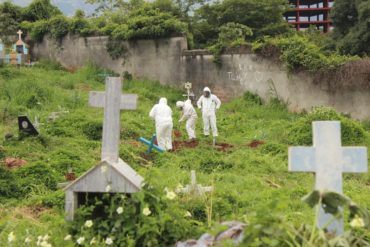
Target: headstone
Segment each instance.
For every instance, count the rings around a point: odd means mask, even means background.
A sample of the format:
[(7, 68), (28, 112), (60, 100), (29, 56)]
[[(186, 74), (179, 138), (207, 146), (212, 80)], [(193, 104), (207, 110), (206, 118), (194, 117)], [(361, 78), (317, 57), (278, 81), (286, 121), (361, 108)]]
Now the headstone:
[(200, 195), (206, 192), (209, 192), (213, 191), (213, 187), (212, 186), (208, 186), (204, 187), (200, 184), (197, 184), (196, 178), (196, 174), (195, 170), (191, 170), (191, 183), (185, 187), (176, 189), (176, 192), (179, 193), (183, 193), (195, 195)]
[(136, 110), (137, 100), (137, 95), (131, 94), (127, 94), (121, 95), (121, 82), (119, 77), (108, 77), (106, 81), (106, 92), (98, 92), (94, 91), (90, 92), (89, 99), (89, 104), (94, 107), (104, 107), (103, 139), (102, 152), (102, 160), (106, 160), (112, 163), (117, 163), (118, 161), (119, 146), (120, 134), (120, 109), (132, 110)]
[(18, 118), (18, 122), (19, 132), (23, 134), (30, 135), (38, 135), (39, 133), (35, 127), (28, 118), (27, 116), (19, 116)]
[(23, 32), (20, 30), (19, 29), (17, 33), (18, 35), (18, 40), (15, 45), (15, 49), (14, 51), (18, 54), (24, 54), (24, 48), (25, 46), (21, 36)]
[(151, 153), (153, 149), (161, 153), (163, 153), (165, 150), (160, 147), (159, 146), (154, 144), (154, 142), (156, 139), (156, 135), (154, 134), (151, 139), (150, 141), (144, 138), (145, 137), (140, 137), (139, 140), (143, 144), (148, 146), (148, 150), (146, 152), (147, 154)]
[[(296, 172), (314, 172), (316, 177), (315, 190), (324, 190), (342, 193), (342, 173), (363, 173), (367, 172), (367, 151), (366, 147), (341, 147), (341, 140), (340, 121), (318, 121), (312, 123), (313, 127), (313, 147), (289, 147), (289, 171)], [(343, 218), (333, 219), (333, 215), (326, 214), (321, 207), (318, 217), (318, 227), (323, 228), (331, 221), (327, 228), (330, 232), (340, 234), (344, 233)]]
[(196, 100), (195, 99), (195, 96), (193, 92), (191, 91), (192, 87), (192, 83), (188, 82), (187, 81), (184, 85), (185, 89), (187, 90), (187, 94), (182, 95), (185, 97), (186, 97), (192, 101)]
[(66, 217), (67, 220), (73, 220), (75, 211), (82, 200), (83, 201), (87, 194), (116, 193), (134, 193), (140, 191), (143, 178), (139, 175), (127, 164), (119, 158), (120, 130), (120, 109), (132, 110), (136, 109), (137, 99), (137, 95), (127, 94), (121, 95), (121, 78), (108, 77), (106, 80), (106, 92), (90, 92), (89, 102), (91, 106), (104, 108), (103, 136), (102, 145), (101, 162), (96, 165), (70, 184), (64, 189), (66, 193), (65, 209), (67, 214)]

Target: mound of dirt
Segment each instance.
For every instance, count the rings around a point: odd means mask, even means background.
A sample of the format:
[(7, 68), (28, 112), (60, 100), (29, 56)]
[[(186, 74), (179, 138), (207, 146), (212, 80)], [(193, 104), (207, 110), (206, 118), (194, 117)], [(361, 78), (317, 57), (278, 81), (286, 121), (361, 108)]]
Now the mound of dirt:
[(265, 144), (265, 142), (257, 140), (253, 140), (251, 143), (247, 144), (247, 146), (252, 148), (256, 148), (261, 145)]
[(229, 151), (230, 149), (234, 147), (233, 145), (226, 143), (216, 143), (215, 147), (218, 151), (225, 152)]
[(173, 151), (175, 151), (185, 148), (196, 148), (199, 144), (200, 143), (196, 140), (190, 141), (175, 141), (177, 140), (173, 141), (172, 145), (173, 147)]
[(26, 163), (27, 165), (27, 161), (20, 159), (8, 157), (9, 158), (6, 158), (3, 162), (6, 167), (10, 169), (17, 168), (24, 166)]

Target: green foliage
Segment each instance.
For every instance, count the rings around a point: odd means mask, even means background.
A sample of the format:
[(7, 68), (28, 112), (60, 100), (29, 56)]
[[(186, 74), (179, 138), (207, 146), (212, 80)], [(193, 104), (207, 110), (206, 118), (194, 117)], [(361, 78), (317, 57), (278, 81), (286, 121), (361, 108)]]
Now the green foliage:
[(220, 43), (215, 43), (217, 44), (207, 47), (208, 51), (213, 55), (213, 61), (216, 65), (220, 66), (222, 65), (221, 56), (223, 51), (225, 47)]
[(43, 69), (48, 70), (64, 70), (63, 66), (58, 62), (54, 60), (43, 59), (39, 59), (37, 63), (34, 66), (34, 67)]
[(100, 121), (91, 121), (93, 122), (88, 122), (82, 127), (83, 129), (83, 133), (91, 140), (101, 140), (102, 138), (102, 122)]
[[(172, 200), (166, 197), (166, 192), (162, 192), (158, 189), (148, 185), (146, 185), (141, 192), (135, 193), (127, 197), (123, 195), (112, 195), (106, 194), (102, 197), (88, 198), (88, 205), (80, 209), (75, 222), (72, 226), (72, 233), (75, 240), (82, 236), (89, 240), (95, 237), (98, 242), (103, 243), (107, 238), (111, 238), (115, 246), (170, 246), (180, 239), (184, 239), (199, 235), (200, 231), (200, 222), (194, 220), (186, 216), (186, 210), (183, 209), (180, 202), (176, 198)], [(93, 224), (90, 228), (85, 225), (87, 220), (92, 220)], [(120, 207), (122, 208), (122, 212), (116, 211)]]
[[(313, 191), (302, 199), (309, 203), (311, 207), (324, 205), (336, 212), (340, 212), (339, 207), (347, 207), (355, 213), (350, 216), (351, 223), (354, 227), (352, 230), (338, 236), (327, 234), (324, 230), (302, 223), (298, 226), (294, 226), (288, 223), (287, 218), (275, 213), (271, 208), (275, 209), (280, 206), (275, 203), (273, 203), (258, 210), (256, 214), (252, 216), (245, 231), (245, 236), (240, 246), (283, 246), (281, 247), (296, 246), (308, 247), (315, 246), (332, 246), (336, 247), (343, 246), (352, 246), (359, 247), (368, 245), (365, 234), (361, 231), (356, 231), (354, 222), (353, 220), (357, 220), (369, 222), (369, 213), (366, 211), (359, 208), (348, 198), (342, 195), (332, 192), (323, 192)], [(359, 211), (368, 213), (362, 214)], [(359, 218), (360, 215), (366, 218)]]
[(340, 0), (335, 3), (332, 16), (335, 27), (333, 36), (337, 43), (337, 47), (340, 52), (344, 54), (357, 55), (361, 55), (361, 56), (370, 54), (370, 49), (368, 45), (370, 41), (370, 36), (368, 32), (369, 23), (370, 19), (370, 1), (356, 1)]
[(28, 194), (32, 192), (32, 191), (36, 189), (40, 186), (44, 186), (50, 190), (55, 190), (57, 185), (57, 178), (55, 172), (49, 166), (42, 163), (36, 163), (36, 164), (24, 166), (15, 171), (15, 173), (18, 178), (18, 184), (23, 194)]
[(253, 32), (250, 28), (242, 24), (230, 22), (225, 24), (220, 27), (220, 31), (218, 39), (218, 42), (214, 45), (213, 45), (207, 48), (213, 55), (213, 62), (218, 65), (221, 65), (221, 55), (224, 49), (228, 47), (235, 47), (246, 44), (246, 37), (248, 36), (252, 36)]
[(30, 32), (30, 36), (32, 39), (33, 40), (38, 42), (42, 42), (44, 35), (48, 33), (49, 31), (49, 22), (46, 20), (41, 20), (39, 21), (38, 21), (29, 26), (31, 30)]
[(161, 11), (157, 9), (154, 9), (150, 6), (145, 6), (140, 9), (130, 12), (128, 19), (127, 25), (128, 31), (126, 35), (126, 40), (134, 39), (138, 39), (157, 38), (169, 36), (169, 35), (185, 31), (185, 25), (174, 17), (167, 13)]
[(63, 38), (66, 34), (68, 34), (69, 29), (69, 25), (68, 21), (66, 17), (62, 15), (58, 15), (50, 19), (49, 22), (48, 28), (52, 38), (59, 40)]
[(23, 19), (27, 21), (35, 22), (36, 21), (49, 19), (57, 15), (61, 15), (62, 13), (57, 7), (51, 4), (50, 0), (33, 0), (30, 5), (29, 5), (24, 9), (23, 14)]
[(257, 210), (256, 214), (254, 216), (250, 221), (246, 231), (245, 236), (241, 245), (242, 246), (281, 246), (283, 247), (288, 246), (287, 241), (290, 237), (285, 224), (285, 220), (282, 216), (276, 215), (272, 209), (276, 209), (276, 202), (272, 202), (267, 208), (266, 206)]
[[(357, 57), (343, 56), (333, 53), (328, 55), (323, 52), (319, 46), (310, 41), (308, 37), (304, 35), (296, 34), (271, 38), (267, 38), (261, 43), (254, 43), (254, 51), (265, 53), (262, 51), (271, 47), (277, 47), (281, 54), (280, 59), (282, 60), (289, 70), (303, 68), (313, 72), (320, 70), (329, 70), (334, 69), (350, 61), (358, 59)], [(275, 55), (277, 54), (264, 54), (268, 56)]]
[(230, 22), (223, 25), (220, 28), (219, 38), (218, 38), (220, 43), (225, 46), (230, 46), (232, 47), (237, 45), (244, 44), (247, 36), (252, 36), (253, 34), (252, 30), (248, 27), (242, 24)]
[(19, 28), (19, 23), (21, 22), (22, 16), (22, 10), (20, 6), (15, 5), (10, 1), (6, 1), (0, 4), (0, 32), (2, 36), (13, 35), (16, 33)]
[(342, 142), (347, 145), (351, 145), (360, 143), (364, 140), (366, 136), (366, 132), (360, 124), (355, 121), (348, 118), (338, 113), (333, 109), (329, 107), (315, 107), (311, 112), (304, 116), (295, 123), (292, 126), (289, 131), (288, 143), (295, 145), (308, 145), (312, 144), (312, 128), (311, 123), (314, 121), (322, 121), (329, 120), (340, 121), (341, 123)]
[(264, 0), (260, 1), (254, 0), (227, 0), (205, 5), (198, 10), (196, 12), (193, 25), (195, 43), (198, 45), (211, 44), (217, 39), (221, 26), (231, 22), (245, 25), (251, 29), (253, 34), (252, 38), (255, 39), (267, 35), (275, 35), (280, 33), (284, 33), (288, 31), (288, 27), (285, 21), (281, 18), (287, 6), (285, 0)]
[(85, 37), (83, 36), (88, 36), (92, 31), (91, 25), (89, 21), (82, 17), (78, 16), (76, 17), (75, 17), (70, 20), (69, 30), (71, 34), (75, 34)]
[(16, 198), (20, 196), (21, 194), (20, 188), (15, 179), (15, 177), (13, 173), (2, 166), (0, 166), (0, 198)]
[(368, 1), (360, 1), (338, 0), (335, 4), (331, 12), (331, 17), (332, 17), (335, 28), (333, 33), (333, 37), (336, 42), (337, 49), (344, 54), (359, 55), (370, 54), (370, 51), (367, 45), (370, 39), (370, 37), (367, 33), (367, 25), (370, 16), (368, 14), (370, 9), (370, 5)]

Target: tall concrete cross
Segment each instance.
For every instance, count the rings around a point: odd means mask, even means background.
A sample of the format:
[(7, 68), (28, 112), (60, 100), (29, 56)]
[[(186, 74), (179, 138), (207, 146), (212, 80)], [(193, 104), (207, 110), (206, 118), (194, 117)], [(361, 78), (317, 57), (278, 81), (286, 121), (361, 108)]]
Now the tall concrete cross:
[(106, 80), (105, 92), (91, 91), (89, 97), (89, 104), (94, 107), (104, 107), (103, 139), (102, 137), (102, 148), (101, 161), (105, 160), (112, 164), (118, 162), (119, 154), (120, 130), (120, 109), (131, 110), (135, 110), (137, 106), (137, 95), (133, 94), (121, 94), (121, 78), (117, 77), (107, 77)]
[[(318, 121), (312, 123), (313, 129), (313, 147), (289, 147), (289, 171), (296, 172), (314, 172), (316, 176), (315, 189), (333, 191), (338, 193), (342, 193), (342, 173), (363, 173), (367, 172), (367, 149), (364, 147), (342, 147), (341, 142), (340, 121)], [(328, 222), (333, 222), (327, 227), (330, 232), (338, 234), (344, 233), (343, 218), (340, 218), (333, 221), (333, 216), (324, 212), (322, 207), (318, 217), (318, 227), (322, 228), (327, 226)]]

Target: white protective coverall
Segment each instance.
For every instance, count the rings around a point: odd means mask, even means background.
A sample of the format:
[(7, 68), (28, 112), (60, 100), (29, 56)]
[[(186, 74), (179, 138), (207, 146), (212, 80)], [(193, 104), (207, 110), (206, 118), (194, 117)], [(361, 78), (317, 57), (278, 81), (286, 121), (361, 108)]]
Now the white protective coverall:
[(157, 141), (159, 146), (165, 150), (169, 150), (172, 149), (172, 130), (173, 126), (172, 117), (172, 112), (171, 108), (167, 105), (167, 99), (165, 98), (161, 98), (158, 104), (154, 105), (149, 114), (149, 116), (155, 120), (156, 132)]
[(209, 97), (205, 97), (204, 95), (201, 96), (197, 102), (197, 104), (198, 108), (202, 109), (202, 114), (204, 125), (204, 135), (208, 136), (209, 134), (209, 129), (211, 126), (213, 137), (217, 137), (218, 135), (217, 125), (216, 120), (216, 110), (218, 110), (219, 109), (221, 105), (221, 101), (219, 99), (216, 95), (211, 94), (211, 90), (207, 87), (205, 87), (203, 91), (205, 92), (209, 91)]
[(178, 101), (176, 104), (177, 107), (182, 108), (182, 116), (179, 121), (180, 122), (187, 120), (186, 123), (186, 129), (190, 140), (193, 139), (197, 138), (196, 137), (195, 127), (197, 118), (198, 117), (196, 112), (191, 102), (189, 99), (184, 102), (182, 101)]

